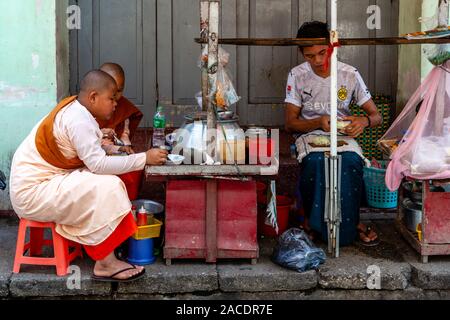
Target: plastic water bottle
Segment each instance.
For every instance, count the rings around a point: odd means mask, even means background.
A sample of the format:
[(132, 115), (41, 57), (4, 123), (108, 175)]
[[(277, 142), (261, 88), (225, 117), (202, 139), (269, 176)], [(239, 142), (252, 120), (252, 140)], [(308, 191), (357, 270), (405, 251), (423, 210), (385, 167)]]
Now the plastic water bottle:
[(153, 131), (152, 144), (153, 148), (158, 148), (165, 145), (165, 126), (166, 122), (165, 117), (162, 106), (158, 106), (157, 111), (154, 116), (153, 119)]

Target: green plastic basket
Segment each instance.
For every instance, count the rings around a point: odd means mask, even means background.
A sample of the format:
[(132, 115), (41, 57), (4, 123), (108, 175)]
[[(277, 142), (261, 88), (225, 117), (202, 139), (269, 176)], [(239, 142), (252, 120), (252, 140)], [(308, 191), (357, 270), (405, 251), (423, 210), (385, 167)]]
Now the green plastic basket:
[[(383, 119), (383, 123), (380, 127), (365, 129), (363, 133), (356, 140), (361, 147), (363, 151), (364, 156), (369, 159), (373, 159), (382, 160), (383, 156), (382, 152), (377, 146), (377, 142), (385, 133), (389, 127), (390, 123), (390, 117), (391, 103), (389, 98), (381, 95), (376, 95), (373, 99), (377, 107), (377, 108)], [(366, 115), (363, 109), (356, 104), (352, 103), (350, 106), (350, 109), (353, 115), (357, 116)]]
[(370, 206), (376, 208), (388, 209), (397, 207), (398, 197), (398, 191), (391, 192), (387, 187), (385, 183), (385, 177), (387, 161), (377, 161), (382, 165), (382, 169), (375, 168), (371, 167), (364, 167), (364, 181), (367, 201)]

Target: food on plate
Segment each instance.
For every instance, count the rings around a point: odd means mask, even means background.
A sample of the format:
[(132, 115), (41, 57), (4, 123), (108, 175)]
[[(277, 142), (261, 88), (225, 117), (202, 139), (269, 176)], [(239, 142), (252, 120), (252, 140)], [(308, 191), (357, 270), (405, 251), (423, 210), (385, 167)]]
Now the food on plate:
[(337, 120), (337, 130), (342, 130), (346, 128), (351, 122), (352, 121), (343, 121), (339, 120), (338, 122)]
[[(314, 148), (318, 148), (329, 147), (331, 143), (330, 140), (331, 139), (327, 136), (315, 136), (309, 143), (309, 145)], [(338, 140), (337, 142), (337, 146), (340, 147), (341, 147), (348, 144), (348, 143), (342, 140)]]

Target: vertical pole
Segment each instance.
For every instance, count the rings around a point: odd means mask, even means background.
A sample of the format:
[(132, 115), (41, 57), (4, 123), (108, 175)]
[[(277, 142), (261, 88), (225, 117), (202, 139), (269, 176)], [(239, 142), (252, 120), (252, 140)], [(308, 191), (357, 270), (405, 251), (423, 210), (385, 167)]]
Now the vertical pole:
[[(201, 77), (202, 99), (202, 111), (206, 112), (208, 104), (207, 100), (208, 92), (208, 58), (206, 50), (207, 46), (206, 42), (201, 44), (201, 52), (202, 56), (201, 67), (202, 65), (201, 72), (202, 72)], [(201, 1), (200, 6), (200, 38), (205, 41), (208, 41), (209, 33), (209, 1)]]
[(216, 100), (215, 96), (217, 89), (216, 83), (217, 81), (218, 59), (219, 13), (219, 1), (209, 1), (209, 28), (208, 51), (208, 93), (207, 97), (208, 101), (207, 110), (207, 152), (212, 159), (216, 160), (217, 158), (216, 150), (217, 138), (217, 129), (215, 107)]
[[(337, 77), (337, 48), (335, 48), (331, 57), (331, 72), (330, 76), (331, 80), (330, 93), (330, 162), (331, 160), (330, 169), (330, 210), (329, 214), (332, 227), (329, 229), (332, 234), (332, 247), (335, 253), (335, 257), (338, 257), (339, 253), (337, 239), (337, 235), (339, 232), (338, 216), (337, 218), (339, 204), (337, 203), (341, 200), (337, 197), (338, 170), (337, 161), (338, 163), (337, 152)], [(331, 0), (331, 34), (330, 41), (332, 45), (337, 41), (337, 0)]]

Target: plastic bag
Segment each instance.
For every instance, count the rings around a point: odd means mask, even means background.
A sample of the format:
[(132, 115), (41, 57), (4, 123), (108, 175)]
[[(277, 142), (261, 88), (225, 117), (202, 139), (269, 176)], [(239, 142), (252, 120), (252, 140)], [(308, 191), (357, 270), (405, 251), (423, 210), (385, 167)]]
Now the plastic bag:
[(390, 151), (389, 155), (391, 160), (386, 172), (386, 185), (392, 191), (397, 190), (404, 176), (422, 180), (435, 179), (450, 179), (450, 107), (450, 59), (443, 66), (435, 66), (408, 102), (403, 110), (386, 133), (378, 142), (383, 149)]
[(434, 65), (441, 65), (446, 61), (450, 59), (450, 44), (435, 44), (431, 45), (429, 44), (424, 46), (424, 52), (430, 62)]
[(0, 171), (0, 190), (5, 190), (6, 188), (6, 178), (2, 171)]
[[(232, 105), (238, 102), (240, 98), (237, 94), (230, 77), (226, 68), (229, 62), (229, 53), (220, 47), (219, 46), (218, 55), (218, 59), (219, 61), (217, 69), (217, 78), (215, 86), (211, 89), (211, 93), (214, 97), (213, 101), (214, 101), (217, 107), (221, 109), (228, 109)], [(207, 68), (208, 60), (208, 47), (206, 45), (198, 62), (198, 66), (201, 68)], [(196, 99), (199, 106), (203, 105), (202, 104), (202, 98), (201, 92), (196, 94)]]
[[(444, 0), (439, 2), (435, 15), (431, 17), (422, 19), (422, 21), (428, 29), (432, 29), (430, 34), (436, 35), (436, 37), (444, 36), (448, 36), (450, 33), (450, 29), (447, 27), (449, 22), (449, 4), (448, 0)], [(437, 65), (441, 65), (450, 58), (450, 44), (425, 44), (423, 50), (428, 59), (432, 64)]]
[(326, 257), (325, 253), (322, 249), (315, 247), (315, 246), (303, 230), (296, 228), (291, 228), (286, 231), (279, 237), (278, 242), (272, 254), (272, 261), (284, 267), (295, 270), (299, 272), (304, 272), (316, 268), (325, 261)]

